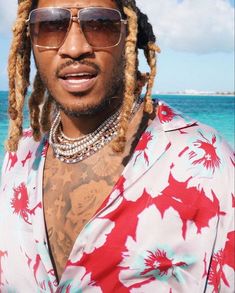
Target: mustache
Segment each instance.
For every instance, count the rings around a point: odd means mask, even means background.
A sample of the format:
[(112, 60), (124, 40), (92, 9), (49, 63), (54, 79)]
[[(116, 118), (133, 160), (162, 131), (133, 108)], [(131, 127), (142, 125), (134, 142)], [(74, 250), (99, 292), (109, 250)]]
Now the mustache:
[(87, 60), (76, 61), (74, 60), (70, 60), (60, 65), (57, 69), (55, 73), (57, 78), (59, 78), (60, 74), (60, 72), (66, 68), (67, 67), (75, 65), (75, 66), (78, 65), (84, 65), (92, 67), (97, 73), (98, 75), (101, 71), (100, 67), (95, 63)]

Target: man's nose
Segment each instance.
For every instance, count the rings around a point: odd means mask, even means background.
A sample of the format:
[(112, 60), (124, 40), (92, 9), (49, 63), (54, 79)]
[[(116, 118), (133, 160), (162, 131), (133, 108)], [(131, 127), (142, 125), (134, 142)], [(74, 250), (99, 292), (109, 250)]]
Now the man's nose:
[(68, 32), (65, 40), (61, 47), (59, 48), (58, 53), (60, 56), (64, 57), (68, 57), (73, 59), (77, 59), (83, 55), (93, 54), (93, 49), (89, 44), (86, 39), (80, 27), (80, 24), (76, 22), (72, 22), (69, 32)]

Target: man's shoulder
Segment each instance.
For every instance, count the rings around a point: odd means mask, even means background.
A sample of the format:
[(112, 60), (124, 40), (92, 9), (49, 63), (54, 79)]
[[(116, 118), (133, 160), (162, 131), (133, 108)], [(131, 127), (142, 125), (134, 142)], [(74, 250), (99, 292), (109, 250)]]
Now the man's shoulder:
[(212, 172), (214, 174), (216, 170), (223, 172), (228, 168), (232, 167), (234, 161), (233, 156), (233, 151), (231, 147), (220, 133), (214, 128), (189, 117), (171, 107), (162, 101), (158, 103), (157, 115), (150, 129), (152, 135), (155, 142), (155, 149), (157, 150), (164, 141), (166, 151), (168, 152), (168, 156), (171, 156), (174, 161), (174, 165), (178, 164), (181, 169), (184, 164), (186, 169), (195, 170), (200, 173), (204, 170)]
[(31, 129), (29, 128), (30, 129), (25, 129), (21, 138), (19, 142), (17, 151), (15, 152), (7, 152), (5, 155), (4, 161), (3, 163), (2, 172), (6, 174), (8, 173), (21, 172), (27, 168), (27, 169), (31, 167), (36, 158), (42, 156), (43, 152), (44, 147), (45, 149), (46, 143), (46, 138), (44, 137), (39, 141), (35, 141), (34, 137), (33, 139), (33, 134)]
[[(213, 192), (217, 195), (218, 199), (224, 202), (231, 200), (231, 194), (234, 188), (234, 154), (231, 147), (217, 130), (212, 127), (189, 118), (185, 118), (183, 114), (176, 111), (168, 105), (161, 104), (158, 110), (158, 114), (152, 124), (147, 131), (149, 131), (150, 142), (145, 151), (145, 156), (149, 159), (147, 163), (150, 161), (154, 162), (152, 169), (159, 177), (163, 176), (161, 181), (169, 183), (172, 177), (175, 183), (180, 182), (189, 188), (192, 187), (196, 190), (203, 190), (211, 198), (213, 198)], [(163, 175), (159, 174), (159, 170), (166, 170), (160, 171)], [(156, 161), (156, 157), (161, 158)]]
[(43, 140), (37, 141), (36, 142), (33, 136), (33, 133), (31, 128), (27, 128), (29, 129), (24, 129), (23, 132), (22, 136), (19, 142), (17, 151), (15, 152), (19, 158), (20, 157), (24, 156), (23, 157), (30, 152), (33, 153), (35, 153), (37, 149), (42, 141)]
[(187, 142), (186, 141), (190, 144), (190, 143), (206, 141), (208, 143), (213, 143), (218, 142), (216, 143), (224, 144), (226, 148), (231, 148), (224, 139), (222, 134), (217, 131), (216, 129), (193, 118), (184, 113), (181, 112), (169, 105), (163, 101), (158, 101), (156, 105), (156, 111), (157, 115), (156, 119), (160, 122), (162, 130), (164, 131), (169, 138), (175, 138), (178, 144)]

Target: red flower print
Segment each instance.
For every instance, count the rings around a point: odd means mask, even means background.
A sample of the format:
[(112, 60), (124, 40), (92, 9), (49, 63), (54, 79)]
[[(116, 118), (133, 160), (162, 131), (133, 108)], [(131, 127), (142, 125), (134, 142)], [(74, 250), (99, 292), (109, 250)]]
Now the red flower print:
[(170, 174), (168, 182), (170, 183), (167, 188), (163, 190), (161, 194), (156, 199), (156, 206), (160, 212), (163, 217), (166, 210), (172, 207), (179, 215), (183, 225), (182, 228), (182, 235), (184, 239), (186, 238), (187, 226), (187, 221), (193, 221), (197, 227), (198, 233), (201, 233), (201, 228), (208, 227), (210, 219), (218, 215), (225, 215), (225, 213), (220, 211), (219, 202), (216, 196), (212, 190), (213, 201), (207, 197), (203, 189), (199, 190), (195, 187), (187, 187), (189, 182), (190, 178), (185, 182), (179, 182)]
[(26, 163), (30, 158), (31, 160), (32, 154), (32, 153), (33, 152), (29, 151), (25, 159), (21, 161), (23, 166), (24, 167)]
[(225, 264), (229, 266), (234, 270), (235, 270), (235, 231), (232, 231), (227, 234), (227, 241), (225, 245), (224, 252), (224, 258), (223, 263), (225, 266)]
[(64, 286), (60, 286), (56, 291), (56, 293), (61, 293), (65, 292), (66, 293), (70, 293), (72, 288), (72, 286), (70, 285), (65, 286), (67, 285), (62, 285)]
[[(54, 286), (58, 286), (58, 282), (57, 281), (54, 269), (50, 269), (52, 270), (48, 271), (48, 275), (49, 275), (53, 276), (51, 277), (55, 279), (54, 280), (53, 282)], [(53, 290), (52, 291), (53, 293)]]
[(51, 281), (48, 281), (48, 286), (51, 293), (54, 292), (53, 287)]
[(2, 269), (2, 261), (3, 257), (8, 256), (8, 255), (7, 251), (1, 251), (0, 249), (0, 287), (4, 285), (2, 281), (3, 270)]
[(222, 280), (224, 284), (228, 287), (230, 287), (230, 285), (227, 279), (223, 270), (224, 265), (228, 265), (230, 267), (234, 270), (235, 270), (235, 260), (234, 256), (235, 248), (235, 231), (233, 231), (228, 233), (227, 238), (228, 239), (225, 245), (225, 248), (220, 250), (216, 253), (213, 255), (209, 277), (209, 285), (214, 286), (213, 293), (218, 293), (219, 291), (221, 280)]
[(181, 129), (179, 129), (180, 134), (183, 135), (183, 134), (187, 134), (187, 132)]
[[(37, 254), (34, 260), (33, 260), (25, 253), (27, 260), (28, 267), (33, 270), (35, 280), (38, 285), (43, 291), (50, 292), (54, 292), (53, 285), (58, 287), (58, 283), (56, 278), (55, 271), (52, 269), (47, 272), (48, 276), (51, 276), (53, 280), (53, 282), (49, 281), (42, 280), (42, 281), (39, 280), (40, 270), (40, 266), (44, 265), (42, 263), (42, 261), (40, 255)], [(48, 287), (49, 290), (47, 290), (47, 285)]]
[(68, 285), (66, 288), (66, 291), (64, 292), (69, 293), (71, 292), (71, 285)]
[(8, 162), (7, 163), (5, 172), (7, 171), (8, 165), (9, 167), (9, 171), (10, 171), (12, 167), (13, 169), (15, 165), (18, 161), (18, 158), (16, 153), (9, 152)]
[(25, 252), (25, 255), (27, 259), (27, 264), (29, 268), (30, 268), (30, 267), (32, 260)]
[(26, 223), (31, 224), (29, 221), (29, 217), (28, 200), (28, 194), (27, 189), (24, 183), (21, 184), (21, 185), (14, 189), (14, 196), (11, 202), (11, 205), (14, 210), (13, 212), (16, 214), (20, 215), (20, 217), (22, 217)]
[(137, 160), (140, 155), (144, 154), (144, 158), (147, 164), (149, 164), (149, 158), (145, 150), (149, 149), (148, 148), (148, 145), (150, 141), (151, 141), (153, 137), (151, 133), (152, 132), (145, 132), (141, 137), (137, 146), (135, 150), (135, 152), (139, 152), (139, 153), (136, 157), (135, 162), (135, 164)]
[[(204, 140), (198, 140), (193, 144), (197, 147), (202, 150), (203, 150), (204, 154), (203, 156), (198, 159), (194, 161), (193, 160), (193, 165), (199, 164), (203, 164), (203, 166), (207, 169), (212, 169), (214, 174), (216, 168), (219, 168), (221, 162), (216, 152), (216, 148), (214, 145), (216, 142), (216, 136), (213, 136), (212, 140), (211, 142), (201, 134)], [(195, 158), (198, 154), (197, 154), (193, 151), (189, 153), (190, 159), (191, 159)]]
[(48, 140), (45, 144), (44, 148), (43, 146), (42, 155), (41, 153), (42, 157), (44, 157), (45, 159), (49, 145)]
[(223, 255), (223, 251), (222, 249), (215, 254), (214, 254), (212, 259), (210, 271), (209, 275), (209, 279), (208, 284), (214, 287), (212, 293), (218, 293), (219, 291), (221, 279), (222, 279), (225, 285), (229, 287), (229, 284), (224, 274), (223, 269), (223, 261), (222, 263)]
[(23, 133), (23, 138), (28, 138), (32, 137), (33, 133), (32, 135), (32, 130), (31, 129), (29, 130), (24, 130)]
[(114, 189), (119, 190), (120, 194), (123, 194), (124, 192), (124, 185), (126, 181), (126, 179), (122, 174), (115, 186)]
[(35, 263), (33, 267), (34, 276), (37, 283), (38, 285), (37, 274), (38, 270), (41, 263), (41, 259), (39, 255), (36, 255)]
[(18, 187), (13, 189), (14, 191), (13, 200), (12, 198), (11, 205), (12, 209), (13, 207), (13, 212), (14, 214), (18, 214), (26, 223), (31, 224), (29, 221), (29, 215), (30, 215), (34, 214), (36, 209), (42, 207), (41, 203), (38, 204), (34, 209), (30, 210), (28, 206), (29, 205), (28, 192), (25, 184), (23, 183), (21, 183)]
[[(174, 270), (174, 267), (188, 266), (187, 265), (185, 262), (180, 262), (174, 263), (173, 260), (168, 258), (166, 253), (164, 250), (156, 249), (158, 250), (154, 253), (150, 251), (147, 253), (149, 253), (149, 257), (145, 260), (145, 264), (147, 268), (140, 274), (143, 275), (148, 274), (151, 272), (158, 270), (159, 272), (159, 276), (161, 276), (168, 275), (168, 271), (171, 269)], [(172, 271), (172, 275), (174, 275), (173, 273)]]
[(235, 208), (235, 197), (233, 193), (232, 196), (232, 207)]
[(178, 155), (178, 157), (182, 157), (189, 149), (189, 147), (188, 146), (184, 148)]
[(162, 105), (159, 105), (158, 112), (158, 116), (161, 123), (168, 123), (173, 120), (174, 117), (178, 115), (168, 106), (164, 104), (160, 104)]

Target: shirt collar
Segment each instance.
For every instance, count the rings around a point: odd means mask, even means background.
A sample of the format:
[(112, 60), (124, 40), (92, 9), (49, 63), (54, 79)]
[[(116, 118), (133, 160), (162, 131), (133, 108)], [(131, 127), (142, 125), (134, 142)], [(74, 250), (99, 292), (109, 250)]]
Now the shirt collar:
[(157, 110), (156, 110), (158, 118), (163, 130), (166, 132), (174, 130), (177, 130), (188, 127), (197, 123), (197, 120), (191, 118), (186, 115), (183, 114), (179, 111), (170, 106), (166, 103), (160, 100), (156, 100), (157, 106)]

